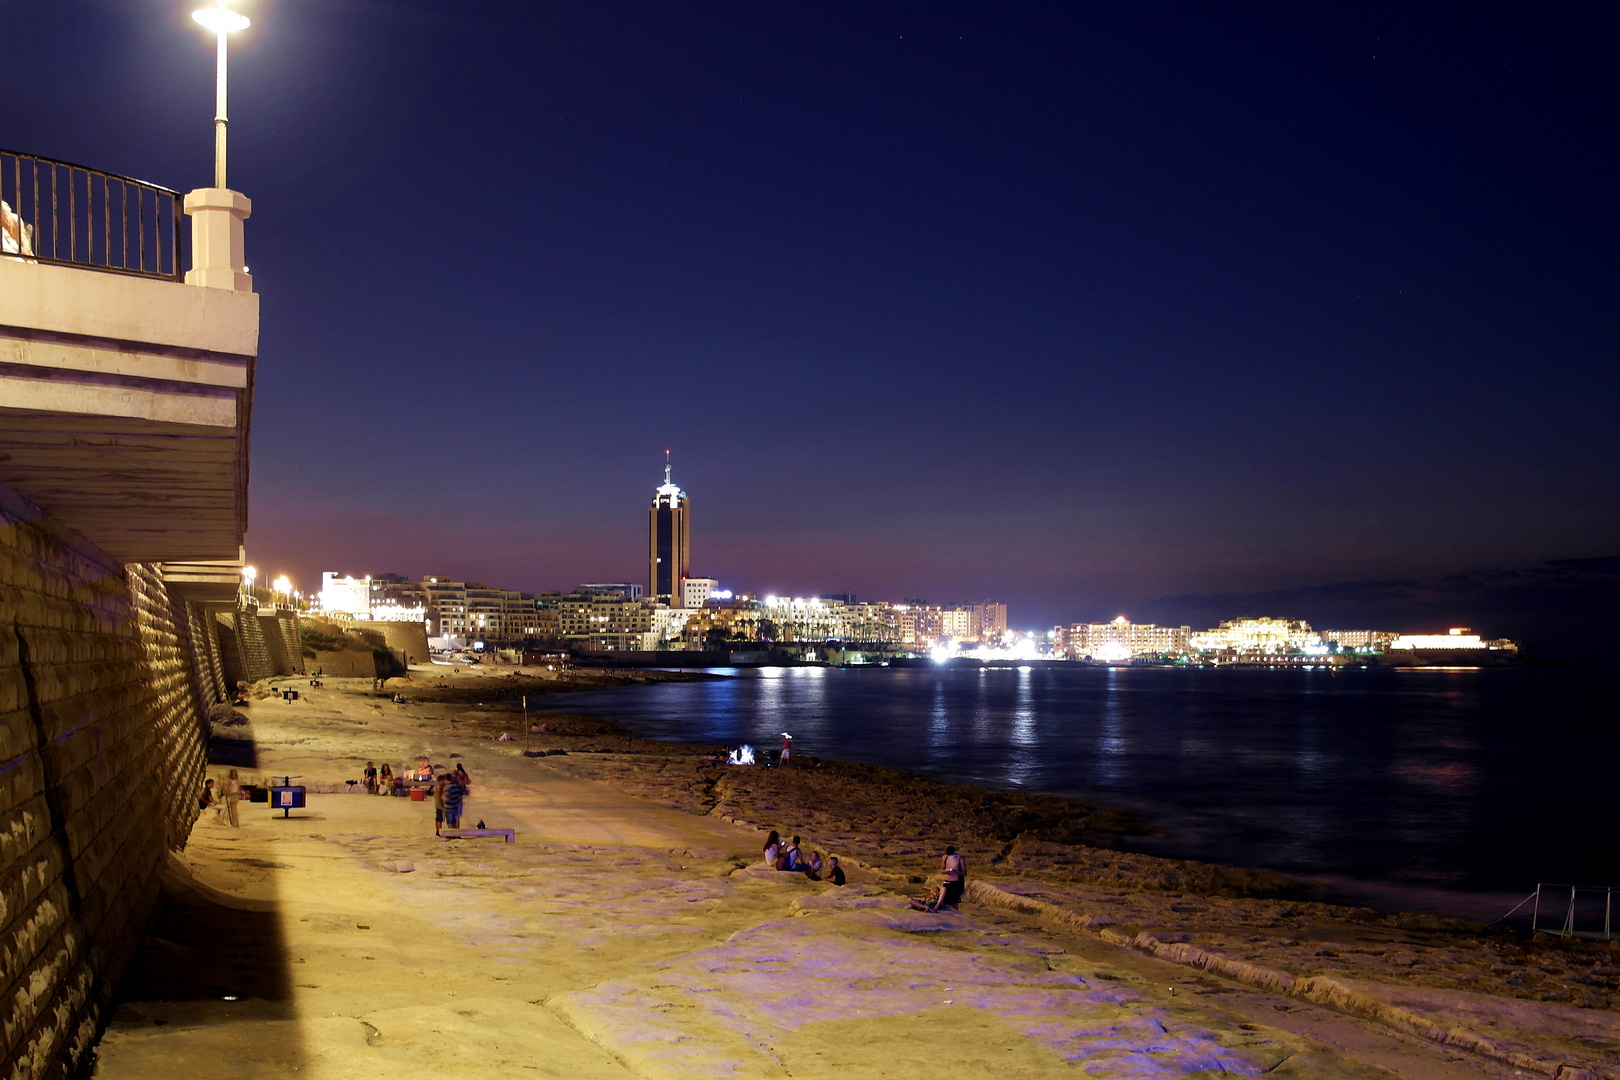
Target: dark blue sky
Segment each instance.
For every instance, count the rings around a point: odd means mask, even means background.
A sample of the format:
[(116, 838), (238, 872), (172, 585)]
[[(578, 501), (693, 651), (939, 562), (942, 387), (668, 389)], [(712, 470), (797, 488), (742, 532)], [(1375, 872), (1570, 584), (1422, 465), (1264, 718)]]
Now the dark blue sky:
[[(253, 445), (252, 560), (309, 581), (322, 569), (452, 574), (533, 589), (645, 574), (645, 513), (667, 447), (694, 505), (695, 568), (745, 590), (1008, 600), (1018, 625), (1129, 613), (1183, 622), (1166, 597), (1247, 595), (1620, 552), (1617, 467), (1616, 17), (1612, 6), (1289, 5), (420, 3), (409, 0), (241, 0), (254, 24), (233, 51), (232, 185), (254, 199), (247, 251), (264, 310)], [(213, 51), (182, 0), (60, 0), (7, 8), (0, 144), (189, 189), (210, 180)]]

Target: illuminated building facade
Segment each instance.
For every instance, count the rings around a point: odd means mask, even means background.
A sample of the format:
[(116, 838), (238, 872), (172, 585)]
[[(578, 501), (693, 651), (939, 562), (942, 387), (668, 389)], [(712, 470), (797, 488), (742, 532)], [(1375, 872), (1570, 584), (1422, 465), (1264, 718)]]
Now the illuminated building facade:
[(656, 490), (649, 512), (649, 595), (667, 605), (680, 606), (683, 601), (683, 582), (687, 575), (690, 558), (689, 499), (685, 493), (671, 481), (671, 467), (666, 462), (665, 483)]
[(340, 577), (336, 572), (322, 572), (322, 584), (320, 594), (320, 608), (323, 613), (363, 620), (371, 619), (371, 599), (370, 578)]
[(1401, 636), (1398, 632), (1392, 631), (1362, 630), (1325, 630), (1320, 633), (1321, 640), (1329, 645), (1336, 644), (1343, 650), (1382, 651), (1387, 650), (1396, 639)]
[(1137, 657), (1181, 654), (1189, 651), (1191, 634), (1189, 626), (1174, 627), (1132, 623), (1123, 614), (1110, 622), (1073, 624), (1066, 633), (1066, 653), (1073, 659), (1090, 659), (1104, 662), (1128, 660)]
[(1320, 645), (1321, 638), (1305, 621), (1260, 617), (1222, 621), (1217, 628), (1191, 635), (1191, 647), (1209, 652), (1230, 652), (1240, 654), (1282, 654), (1302, 651), (1308, 646)]
[(452, 581), (429, 576), (418, 583), (426, 604), (426, 619), (431, 636), (502, 644), (556, 636), (555, 615), (542, 608), (533, 594), (494, 588), (481, 583)]
[(705, 577), (687, 577), (682, 584), (682, 603), (678, 606), (688, 609), (701, 608), (707, 603), (712, 593), (718, 589), (718, 580)]
[(556, 636), (582, 649), (611, 651), (634, 650), (651, 651), (666, 647), (666, 643), (681, 637), (693, 612), (660, 604), (648, 598), (631, 598), (622, 591), (587, 592), (582, 590), (570, 593), (542, 593), (539, 599), (546, 612), (555, 619)]
[(1465, 628), (1451, 628), (1446, 635), (1432, 634), (1411, 634), (1397, 636), (1390, 645), (1390, 651), (1412, 650), (1417, 651), (1499, 651), (1517, 653), (1518, 644), (1507, 639), (1487, 640)]

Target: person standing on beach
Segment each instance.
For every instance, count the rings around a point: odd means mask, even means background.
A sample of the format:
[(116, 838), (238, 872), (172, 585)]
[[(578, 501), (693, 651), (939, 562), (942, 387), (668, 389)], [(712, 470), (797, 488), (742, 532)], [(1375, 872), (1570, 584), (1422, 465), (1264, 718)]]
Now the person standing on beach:
[(435, 785), (433, 795), (435, 811), (435, 832), (436, 836), (441, 834), (445, 819), (445, 792), (449, 782), (449, 775), (445, 774), (439, 778)]
[(460, 830), (465, 790), (457, 778), (457, 774), (447, 774), (443, 798), (445, 828)]
[(233, 769), (229, 771), (228, 777), (223, 786), (223, 791), (228, 821), (231, 826), (240, 827), (239, 813), (237, 805), (242, 795), (242, 788), (238, 778), (237, 770)]
[(948, 845), (942, 858), (941, 868), (944, 880), (943, 887), (944, 891), (939, 906), (959, 907), (965, 888), (965, 859), (958, 854), (955, 846)]
[(788, 732), (782, 732), (782, 747), (779, 760), (781, 765), (785, 766), (788, 765), (790, 759), (792, 746), (792, 737)]

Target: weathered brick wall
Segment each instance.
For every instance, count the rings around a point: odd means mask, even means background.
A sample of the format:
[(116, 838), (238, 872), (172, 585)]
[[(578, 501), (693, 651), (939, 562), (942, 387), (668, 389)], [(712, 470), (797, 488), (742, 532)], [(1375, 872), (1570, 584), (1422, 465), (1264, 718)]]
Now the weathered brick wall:
[(205, 748), (187, 644), (155, 568), (120, 565), (13, 493), (0, 486), (0, 1078), (70, 1077), (80, 1066), (105, 1017), (115, 984), (132, 955), (158, 896), (158, 875), (167, 851), (182, 847), (196, 816), (194, 797), (203, 775)]

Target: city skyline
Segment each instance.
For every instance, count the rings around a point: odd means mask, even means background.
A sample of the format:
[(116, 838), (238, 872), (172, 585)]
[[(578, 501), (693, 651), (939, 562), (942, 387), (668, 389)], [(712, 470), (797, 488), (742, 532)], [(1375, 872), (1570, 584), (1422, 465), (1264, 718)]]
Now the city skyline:
[[(1531, 639), (1578, 616), (1590, 634), (1617, 582), (1591, 561), (1620, 553), (1620, 434), (1614, 426), (1612, 154), (1605, 16), (1376, 5), (1345, 14), (1303, 9), (1122, 8), (671, 9), (297, 5), (258, 2), (232, 61), (232, 183), (254, 196), (252, 278), (291, 318), (266, 319), (256, 383), (249, 550), (305, 579), (363, 553), (395, 569), (447, 567), (520, 587), (635, 576), (646, 461), (670, 447), (704, 506), (701, 571), (778, 592), (1001, 596), (1033, 623), (1127, 612), (1167, 622), (1188, 605), (1251, 610), (1216, 599), (1310, 594), (1347, 610), (1399, 605), (1431, 624), (1505, 625)], [(45, 48), (9, 59), (10, 143), (183, 189), (209, 178), (212, 61), (180, 7), (66, 0), (11, 12), (17, 40), (74, 43), (80, 62), (70, 79)], [(469, 197), (468, 159), (507, 179), (448, 247), (421, 242), (448, 200)], [(1535, 587), (1508, 595), (1487, 580), (1506, 571)]]

